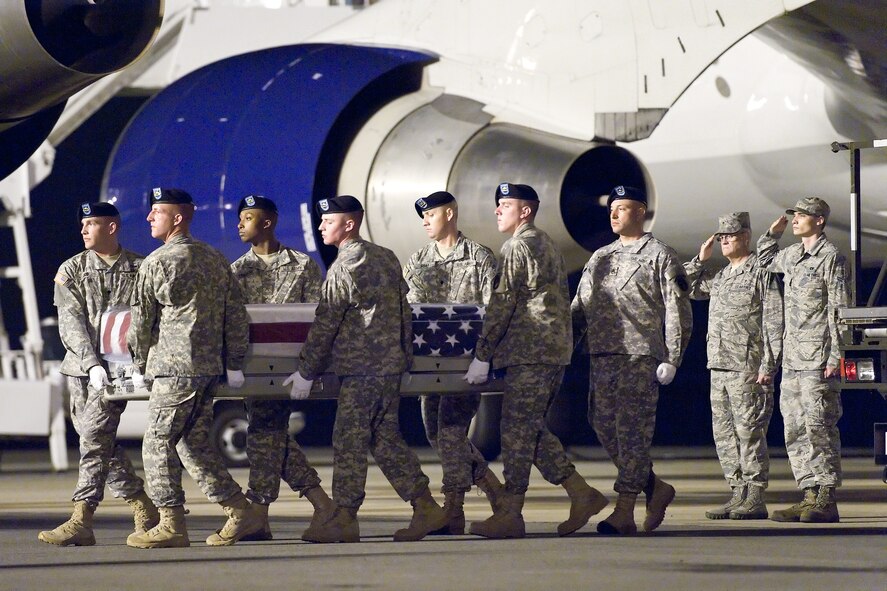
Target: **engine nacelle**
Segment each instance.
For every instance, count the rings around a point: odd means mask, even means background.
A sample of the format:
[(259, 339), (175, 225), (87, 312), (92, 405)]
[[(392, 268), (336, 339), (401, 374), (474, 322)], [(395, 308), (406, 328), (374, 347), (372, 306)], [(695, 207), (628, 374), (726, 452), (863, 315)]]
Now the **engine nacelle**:
[(0, 147), (0, 179), (26, 160), (46, 137), (60, 115), (66, 100), (72, 95), (102, 77), (132, 63), (148, 48), (159, 30), (163, 15), (163, 0), (7, 0), (0, 4)]

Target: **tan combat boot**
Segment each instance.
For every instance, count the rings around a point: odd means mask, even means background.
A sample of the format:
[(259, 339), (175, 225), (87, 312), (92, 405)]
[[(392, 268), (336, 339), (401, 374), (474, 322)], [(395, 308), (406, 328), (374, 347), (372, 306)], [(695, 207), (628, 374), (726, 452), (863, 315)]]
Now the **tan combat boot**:
[(814, 504), (802, 512), (800, 516), (800, 521), (806, 523), (837, 523), (840, 519), (835, 496), (835, 488), (832, 486), (820, 486)]
[(348, 508), (335, 506), (331, 517), (317, 527), (308, 529), (301, 538), (305, 541), (319, 543), (351, 543), (360, 541), (359, 523), (357, 519), (358, 508)]
[(637, 533), (637, 527), (634, 520), (634, 511), (637, 495), (632, 493), (620, 493), (617, 498), (616, 506), (612, 514), (608, 518), (597, 525), (597, 531), (602, 534), (608, 534), (629, 535)]
[(775, 511), (771, 514), (770, 519), (777, 522), (799, 522), (802, 514), (816, 503), (817, 497), (818, 487), (815, 486), (804, 489), (804, 497), (800, 502), (785, 509)]
[(264, 521), (261, 515), (246, 498), (243, 493), (239, 492), (232, 497), (220, 503), (228, 517), (227, 521), (221, 529), (207, 538), (206, 544), (212, 546), (225, 546), (232, 545), (247, 535), (253, 535), (262, 530), (264, 526)]
[(322, 487), (317, 486), (307, 490), (304, 494), (312, 505), (314, 509), (313, 515), (308, 527), (302, 535), (302, 540), (309, 541), (313, 534), (314, 529), (318, 527), (329, 519), (335, 509), (335, 504)]
[(254, 533), (245, 535), (240, 538), (240, 541), (265, 541), (273, 539), (268, 516), (269, 510), (269, 505), (253, 502), (251, 506), (256, 515), (262, 520), (262, 528)]
[(464, 535), (465, 531), (464, 496), (465, 492), (447, 492), (445, 495), (445, 500), (443, 508), (446, 515), (447, 524), (440, 529), (430, 532), (430, 535)]
[(143, 533), (151, 529), (159, 524), (160, 518), (159, 512), (147, 495), (143, 489), (142, 491), (132, 497), (124, 498), (125, 502), (129, 505), (133, 512), (134, 528), (134, 533)]
[(471, 524), (470, 533), (475, 535), (497, 539), (522, 538), (526, 536), (525, 523), (522, 514), (522, 510), (525, 498), (524, 494), (512, 494), (505, 491), (500, 498), (500, 508), (489, 518), (482, 522), (475, 522)]
[(48, 543), (61, 546), (73, 545), (78, 546), (91, 546), (96, 544), (92, 527), (94, 510), (86, 501), (76, 501), (71, 518), (54, 529), (49, 531), (41, 531), (38, 535), (39, 540)]
[(184, 505), (169, 507), (159, 507), (160, 521), (158, 525), (143, 533), (136, 532), (129, 535), (126, 542), (128, 546), (142, 549), (159, 548), (170, 548), (189, 547), (190, 543), (186, 526)]
[(486, 495), (494, 513), (499, 509), (502, 496), (505, 492), (505, 487), (488, 467), (482, 478), (475, 481), (475, 485)]
[(600, 512), (608, 504), (608, 500), (596, 489), (590, 486), (578, 472), (574, 471), (562, 484), (571, 499), (571, 504), (569, 518), (558, 526), (557, 531), (559, 536), (566, 536), (576, 531), (585, 525), (592, 516)]
[(731, 510), (729, 518), (738, 520), (767, 519), (769, 515), (764, 499), (764, 487), (751, 484), (747, 486), (747, 492), (746, 497), (742, 503)]
[(733, 492), (731, 497), (723, 506), (712, 509), (705, 512), (706, 518), (715, 520), (722, 519), (726, 519), (730, 517), (730, 512), (735, 508), (742, 504), (745, 499), (746, 491), (746, 486), (737, 486), (732, 488)]
[(432, 497), (430, 491), (427, 487), (418, 497), (410, 501), (413, 508), (413, 514), (409, 527), (394, 532), (394, 541), (419, 541), (431, 532), (445, 527), (448, 523), (448, 516)]
[(654, 530), (661, 524), (664, 519), (666, 510), (668, 506), (673, 500), (675, 496), (675, 491), (674, 487), (662, 480), (657, 476), (653, 475), (653, 485), (651, 490), (645, 490), (646, 496), (646, 514), (643, 526), (644, 531), (649, 532)]

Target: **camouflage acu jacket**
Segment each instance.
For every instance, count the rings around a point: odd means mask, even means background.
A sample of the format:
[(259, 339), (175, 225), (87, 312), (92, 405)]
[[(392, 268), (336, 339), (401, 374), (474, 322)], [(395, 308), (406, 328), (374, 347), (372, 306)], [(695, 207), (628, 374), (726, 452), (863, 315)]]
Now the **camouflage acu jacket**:
[(490, 249), (467, 238), (460, 232), (454, 249), (445, 258), (440, 255), (433, 241), (412, 255), (404, 268), (404, 277), (409, 287), (408, 300), (413, 303), (446, 303), (485, 304), (489, 302), (496, 265), (495, 255)]
[(825, 236), (821, 235), (809, 251), (805, 251), (802, 243), (796, 243), (781, 251), (775, 238), (768, 233), (759, 238), (757, 246), (760, 264), (771, 271), (784, 273), (784, 303), (785, 331), (783, 339), (783, 366), (788, 369), (797, 370), (823, 369), (827, 365), (837, 367), (840, 359), (837, 322), (837, 308), (848, 305), (849, 297), (846, 259)]
[(572, 330), (570, 322), (569, 299), (565, 262), (558, 248), (547, 234), (532, 224), (523, 224), (502, 247), (499, 270), (494, 281), (493, 292), (486, 313), (483, 330), (477, 344), (476, 357), (482, 361), (491, 361), (493, 369), (526, 364), (569, 365), (572, 348)]
[(131, 306), (132, 318), (127, 340), (136, 366), (141, 372), (151, 376), (207, 376), (220, 375), (224, 369), (241, 370), (248, 345), (248, 321), (240, 289), (224, 256), (212, 247), (189, 236), (179, 234), (147, 256), (138, 272)]
[(128, 306), (135, 282), (136, 274), (144, 257), (131, 251), (123, 249), (118, 259), (109, 267), (94, 251), (84, 251), (67, 260), (61, 265), (55, 278), (54, 303), (58, 310), (59, 332), (67, 352), (60, 369), (61, 374), (72, 376), (86, 376), (90, 367), (100, 364), (99, 343), (101, 316), (108, 309), (115, 306)]
[(320, 268), (310, 256), (294, 249), (282, 246), (268, 265), (251, 249), (231, 264), (231, 269), (241, 288), (246, 303), (271, 303), (275, 304), (316, 302), (319, 300), (322, 281)]
[(776, 277), (771, 273), (760, 268), (756, 254), (752, 253), (744, 263), (731, 270), (730, 264), (716, 271), (708, 268), (696, 257), (684, 264), (690, 283), (690, 298), (700, 300), (710, 299), (707, 338), (708, 368), (771, 374), (775, 372), (780, 361), (782, 349), (783, 317), (782, 294)]
[(406, 298), (408, 288), (403, 278), (400, 264), (392, 251), (359, 238), (347, 241), (341, 245), (336, 259), (328, 269), (314, 320), (301, 353), (299, 363), (300, 373), (307, 378), (315, 378), (329, 366), (338, 376), (351, 375), (376, 376), (404, 373), (412, 362), (412, 333), (411, 310)]
[(651, 356), (658, 361), (680, 366), (692, 330), (692, 311), (687, 292), (689, 287), (685, 271), (672, 248), (647, 233), (640, 239), (625, 246), (618, 240), (595, 251), (585, 266), (571, 307), (575, 330), (579, 336), (584, 331), (590, 354), (622, 354)]

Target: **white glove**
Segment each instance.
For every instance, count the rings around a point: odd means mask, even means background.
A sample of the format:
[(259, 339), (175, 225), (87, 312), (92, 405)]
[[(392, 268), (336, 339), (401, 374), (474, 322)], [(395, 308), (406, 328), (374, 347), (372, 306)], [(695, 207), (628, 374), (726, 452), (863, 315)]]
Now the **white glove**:
[(241, 388), (244, 384), (245, 380), (245, 376), (241, 370), (226, 370), (226, 375), (227, 383), (230, 388), (237, 389)]
[(490, 363), (481, 361), (474, 357), (466, 373), (462, 379), (473, 385), (483, 384), (489, 380), (489, 373)]
[(144, 389), (146, 386), (145, 378), (135, 367), (132, 371), (131, 376), (133, 387), (136, 389)]
[(657, 367), (656, 374), (657, 379), (661, 385), (667, 385), (671, 383), (675, 376), (677, 367), (669, 363), (662, 363)]
[(105, 386), (110, 384), (106, 370), (100, 365), (96, 365), (88, 369), (89, 383), (94, 390), (102, 390)]
[(290, 391), (290, 398), (294, 400), (303, 400), (308, 398), (313, 384), (313, 380), (309, 380), (301, 376), (301, 374), (297, 371), (289, 376), (283, 383), (283, 387), (292, 384)]

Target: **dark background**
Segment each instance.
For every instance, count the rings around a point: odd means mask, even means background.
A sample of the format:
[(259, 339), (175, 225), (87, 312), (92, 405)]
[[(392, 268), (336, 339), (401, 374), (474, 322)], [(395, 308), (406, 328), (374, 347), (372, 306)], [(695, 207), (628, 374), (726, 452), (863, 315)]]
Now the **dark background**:
[[(117, 137), (145, 99), (141, 97), (119, 97), (114, 99), (66, 140), (57, 151), (53, 174), (32, 192), (33, 217), (27, 222), (41, 319), (55, 315), (52, 299), (52, 280), (60, 263), (82, 249), (76, 218), (77, 203), (98, 200), (106, 162)], [(673, 383), (661, 389), (654, 444), (665, 446), (713, 446), (709, 397), (709, 376), (705, 366), (705, 336), (707, 328), (708, 302), (693, 302), (694, 324), (689, 349)], [(566, 375), (564, 385), (549, 413), (549, 422), (554, 432), (567, 444), (598, 444), (587, 420), (588, 358), (576, 355)], [(887, 402), (875, 391), (847, 391), (842, 396), (844, 413), (839, 425), (844, 447), (872, 447), (872, 422), (887, 422)], [(300, 405), (306, 414), (306, 428), (298, 438), (303, 445), (330, 445), (335, 408), (335, 401), (314, 401)], [(12, 281), (0, 283), (0, 296), (9, 334), (14, 341), (24, 330), (12, 320), (22, 318), (20, 292)], [(407, 441), (414, 445), (427, 445), (421, 426), (418, 398), (404, 398), (401, 409), (401, 424)], [(10, 232), (3, 232), (0, 236), (0, 266), (15, 264), (15, 252)], [(783, 447), (783, 426), (777, 403), (768, 435), (770, 445)], [(876, 271), (867, 270), (863, 277), (868, 290), (874, 282)], [(578, 277), (571, 277), (573, 289)]]

